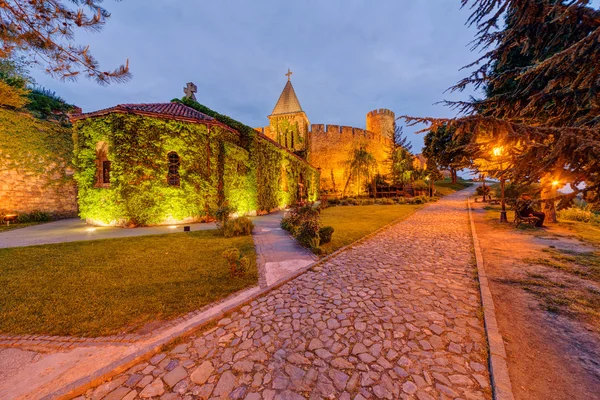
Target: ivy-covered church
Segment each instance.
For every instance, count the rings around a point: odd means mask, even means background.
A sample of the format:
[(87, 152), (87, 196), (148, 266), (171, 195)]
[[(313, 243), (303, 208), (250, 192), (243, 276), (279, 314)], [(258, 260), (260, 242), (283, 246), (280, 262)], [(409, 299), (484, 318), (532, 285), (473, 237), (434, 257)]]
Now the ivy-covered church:
[(169, 103), (149, 104), (124, 104), (94, 112), (70, 116), (74, 129), (76, 175), (80, 216), (90, 224), (128, 226), (170, 224), (199, 221), (211, 218), (218, 207), (226, 204), (234, 208), (239, 215), (268, 212), (294, 203), (299, 200), (316, 201), (319, 189), (319, 172), (304, 160), (266, 136), (238, 122), (198, 104), (194, 99), (186, 98)]

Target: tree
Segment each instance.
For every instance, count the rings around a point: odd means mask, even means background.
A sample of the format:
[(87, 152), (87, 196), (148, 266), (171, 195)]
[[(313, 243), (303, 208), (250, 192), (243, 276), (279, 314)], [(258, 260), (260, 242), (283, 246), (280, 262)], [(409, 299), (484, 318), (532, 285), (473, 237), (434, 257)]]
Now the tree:
[[(510, 153), (510, 168), (505, 177), (515, 183), (532, 183), (541, 181), (544, 187), (556, 180), (569, 184), (574, 191), (569, 196), (574, 197), (581, 192), (586, 192), (597, 201), (600, 187), (600, 80), (600, 11), (590, 6), (590, 0), (462, 0), (463, 6), (470, 6), (473, 11), (467, 23), (478, 28), (475, 46), (483, 50), (485, 54), (465, 68), (475, 68), (471, 75), (459, 82), (452, 90), (462, 90), (468, 87), (483, 88), (486, 92), (486, 98), (460, 102), (446, 102), (460, 112), (456, 119), (408, 118), (410, 124), (426, 122), (432, 131), (444, 126), (452, 126), (455, 130), (454, 137), (471, 137), (467, 150), (473, 158), (487, 158), (494, 146), (503, 145)], [(502, 29), (496, 28), (503, 19), (505, 23)]]
[(347, 168), (346, 170), (348, 177), (343, 190), (343, 196), (344, 196), (351, 181), (356, 180), (356, 195), (359, 196), (361, 189), (361, 183), (369, 182), (376, 173), (377, 171), (377, 162), (374, 156), (370, 153), (368, 151), (365, 144), (361, 144), (352, 150), (346, 163)]
[(6, 59), (19, 54), (25, 54), (28, 60), (43, 67), (46, 72), (55, 78), (75, 80), (81, 73), (101, 84), (126, 81), (130, 78), (128, 62), (112, 71), (101, 70), (97, 62), (89, 52), (89, 46), (81, 46), (73, 43), (74, 35), (77, 28), (92, 31), (99, 31), (111, 15), (100, 6), (103, 0), (19, 0), (0, 0), (0, 59)]
[(421, 153), (428, 159), (428, 167), (433, 163), (438, 168), (447, 169), (451, 172), (452, 183), (457, 183), (457, 170), (469, 167), (472, 163), (467, 150), (467, 146), (470, 142), (470, 138), (466, 135), (455, 138), (455, 128), (446, 124), (427, 133), (424, 139), (424, 147)]
[(402, 127), (394, 124), (394, 130), (393, 134), (394, 140), (391, 146), (388, 160), (390, 167), (390, 180), (393, 185), (403, 185), (410, 182), (414, 171), (413, 160), (414, 158), (411, 152), (412, 146), (408, 141), (408, 138), (404, 135)]

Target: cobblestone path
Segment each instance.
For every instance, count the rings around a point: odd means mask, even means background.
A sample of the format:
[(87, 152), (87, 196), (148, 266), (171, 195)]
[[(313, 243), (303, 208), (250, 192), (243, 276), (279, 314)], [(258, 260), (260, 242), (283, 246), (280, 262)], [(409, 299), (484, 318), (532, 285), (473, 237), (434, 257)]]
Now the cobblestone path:
[(84, 397), (94, 399), (124, 399), (149, 398), (172, 399), (390, 399), (491, 399), (483, 322), (478, 318), (480, 303), (471, 252), (471, 241), (464, 193), (459, 192), (423, 209), (402, 222), (273, 291), (221, 321), (216, 326), (193, 337), (87, 392)]

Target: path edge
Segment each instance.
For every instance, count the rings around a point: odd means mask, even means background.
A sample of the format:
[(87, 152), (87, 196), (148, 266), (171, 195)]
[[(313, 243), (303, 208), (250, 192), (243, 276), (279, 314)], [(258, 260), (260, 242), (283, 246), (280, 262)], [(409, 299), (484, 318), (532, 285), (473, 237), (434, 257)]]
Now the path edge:
[(482, 306), (484, 317), (484, 327), (488, 344), (489, 358), (489, 369), (494, 400), (514, 400), (511, 382), (508, 370), (507, 357), (503, 339), (498, 326), (494, 304), (486, 272), (485, 273), (484, 262), (473, 216), (470, 197), (467, 198), (468, 211), (476, 262)]
[[(177, 339), (189, 336), (200, 330), (204, 327), (221, 319), (227, 315), (252, 302), (273, 290), (278, 288), (311, 270), (317, 272), (317, 268), (331, 259), (394, 226), (407, 218), (401, 217), (357, 240), (329, 254), (283, 278), (271, 285), (263, 288), (256, 286), (245, 289), (247, 291), (259, 290), (230, 305), (224, 307), (217, 313), (182, 329), (182, 330), (156, 342), (151, 343), (134, 353), (124, 357), (86, 376), (68, 384), (42, 397), (42, 400), (67, 400), (83, 394), (90, 388), (98, 386), (115, 376), (127, 370), (138, 363), (147, 360)], [(434, 203), (427, 203), (408, 217), (419, 211)]]

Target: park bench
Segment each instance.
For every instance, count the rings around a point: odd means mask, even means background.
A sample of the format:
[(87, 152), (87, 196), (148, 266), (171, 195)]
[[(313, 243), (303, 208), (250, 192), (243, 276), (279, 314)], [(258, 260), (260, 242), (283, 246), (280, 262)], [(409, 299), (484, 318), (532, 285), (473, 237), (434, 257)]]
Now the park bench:
[(517, 228), (523, 223), (529, 224), (534, 228), (539, 221), (539, 218), (534, 216), (523, 217), (520, 212), (523, 208), (526, 205), (520, 201), (516, 201), (516, 202), (513, 208), (515, 213), (514, 222)]

